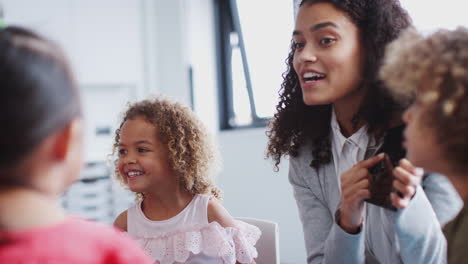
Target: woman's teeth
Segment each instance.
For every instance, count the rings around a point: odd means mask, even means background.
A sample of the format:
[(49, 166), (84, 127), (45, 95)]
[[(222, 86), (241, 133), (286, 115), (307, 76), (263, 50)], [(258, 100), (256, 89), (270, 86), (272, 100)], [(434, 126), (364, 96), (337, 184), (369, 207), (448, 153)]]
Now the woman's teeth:
[(317, 81), (321, 79), (325, 78), (325, 75), (323, 74), (308, 72), (306, 73), (304, 73), (303, 76), (304, 81), (307, 82)]

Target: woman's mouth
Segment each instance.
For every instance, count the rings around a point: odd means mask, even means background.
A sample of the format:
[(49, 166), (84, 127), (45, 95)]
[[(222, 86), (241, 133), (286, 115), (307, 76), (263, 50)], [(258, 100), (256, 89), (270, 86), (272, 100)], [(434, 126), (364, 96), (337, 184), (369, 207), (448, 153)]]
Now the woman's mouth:
[(324, 74), (319, 73), (315, 72), (305, 72), (302, 76), (302, 88), (310, 88), (314, 86), (322, 80), (326, 78), (326, 75)]
[(326, 75), (313, 72), (307, 72), (302, 75), (304, 83), (309, 83), (316, 82), (325, 78), (326, 76)]

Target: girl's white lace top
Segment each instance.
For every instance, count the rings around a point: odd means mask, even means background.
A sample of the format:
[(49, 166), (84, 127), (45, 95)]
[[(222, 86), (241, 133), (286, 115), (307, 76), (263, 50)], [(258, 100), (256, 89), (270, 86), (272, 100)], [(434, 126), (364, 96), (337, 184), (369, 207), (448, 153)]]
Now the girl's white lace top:
[(143, 213), (141, 209), (141, 201), (137, 202), (134, 206), (128, 209), (127, 218), (127, 228), (128, 232), (145, 250), (154, 259), (156, 264), (188, 263), (193, 264), (205, 263), (206, 264), (217, 263), (235, 264), (237, 261), (241, 263), (251, 263), (257, 256), (257, 251), (255, 245), (261, 234), (260, 230), (257, 227), (237, 220), (238, 228), (227, 227), (223, 227), (217, 222), (208, 222), (207, 208), (210, 197), (206, 195), (198, 195), (197, 193), (187, 207), (182, 210), (179, 214), (167, 220), (159, 221), (153, 221), (148, 219)]

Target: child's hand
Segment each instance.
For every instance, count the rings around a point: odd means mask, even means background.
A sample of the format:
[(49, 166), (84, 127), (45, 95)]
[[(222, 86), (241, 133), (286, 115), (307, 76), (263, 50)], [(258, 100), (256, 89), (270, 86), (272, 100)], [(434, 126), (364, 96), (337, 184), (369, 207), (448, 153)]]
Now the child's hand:
[(407, 159), (401, 159), (398, 167), (394, 168), (393, 173), (395, 177), (393, 182), (393, 186), (398, 193), (392, 192), (391, 197), (392, 204), (396, 207), (401, 209), (406, 208), (411, 200), (414, 196), (416, 192), (417, 187), (420, 183), (422, 179), (424, 172), (421, 168), (414, 167)]
[(369, 173), (368, 169), (378, 163), (385, 157), (382, 153), (378, 155), (363, 161), (359, 162), (350, 169), (341, 175), (341, 201), (339, 209), (339, 216), (338, 223), (343, 229), (349, 233), (356, 233), (358, 232), (363, 220), (362, 216), (364, 207), (364, 200), (370, 198), (369, 183)]

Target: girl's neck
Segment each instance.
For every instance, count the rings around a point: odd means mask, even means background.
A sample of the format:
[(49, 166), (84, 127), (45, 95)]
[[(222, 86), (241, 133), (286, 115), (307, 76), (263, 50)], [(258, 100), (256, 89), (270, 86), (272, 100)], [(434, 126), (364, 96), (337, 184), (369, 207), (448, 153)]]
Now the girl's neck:
[(333, 107), (341, 132), (345, 137), (349, 137), (361, 128), (366, 122), (359, 122), (357, 123), (353, 122), (353, 119), (357, 113), (361, 104), (363, 100), (363, 96), (358, 90), (357, 94), (351, 95), (344, 99), (339, 100), (333, 103)]
[(58, 205), (58, 201), (47, 195), (36, 190), (27, 188), (19, 188), (4, 189), (0, 189), (0, 230), (22, 230), (43, 227), (53, 225), (65, 220), (66, 216), (62, 209)]
[(180, 188), (175, 189), (177, 190), (166, 190), (156, 193), (145, 193), (144, 199), (142, 203), (142, 209), (146, 217), (151, 220), (156, 221), (166, 220), (171, 218), (175, 216), (181, 212), (191, 201), (193, 199), (194, 195)]

